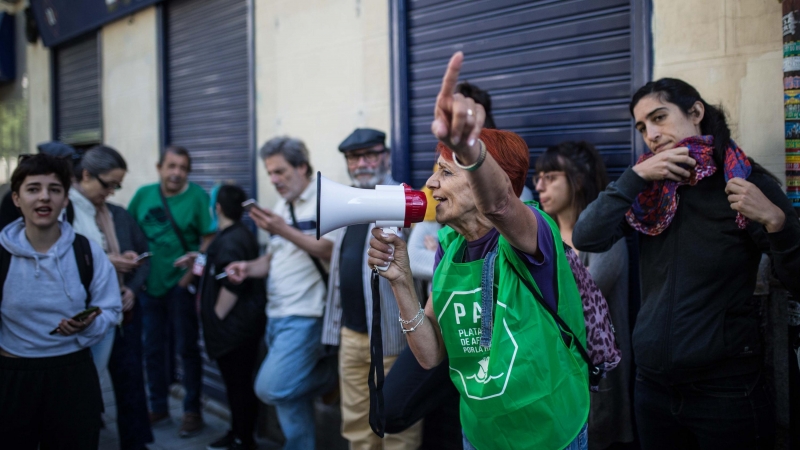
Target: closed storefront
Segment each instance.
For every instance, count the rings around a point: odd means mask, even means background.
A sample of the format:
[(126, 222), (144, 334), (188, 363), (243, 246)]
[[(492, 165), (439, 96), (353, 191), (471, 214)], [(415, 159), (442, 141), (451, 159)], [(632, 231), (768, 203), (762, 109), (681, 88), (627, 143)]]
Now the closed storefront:
[(466, 54), (460, 78), (488, 91), (492, 96), (493, 113), (498, 128), (512, 130), (525, 138), (531, 152), (531, 162), (549, 146), (565, 140), (585, 140), (596, 145), (604, 157), (612, 177), (618, 176), (633, 160), (640, 142), (635, 136), (627, 105), (634, 90), (646, 81), (649, 71), (648, 33), (643, 29), (648, 20), (645, 0), (584, 0), (562, 1), (490, 0), (483, 1), (420, 0), (400, 2), (393, 8), (393, 145), (401, 150), (395, 158), (395, 175), (418, 186), (423, 185), (433, 167), (436, 142), (430, 132), (434, 103), (447, 62), (453, 53), (460, 50)]
[(53, 126), (55, 139), (77, 146), (89, 146), (102, 142), (102, 115), (99, 38), (96, 32), (90, 32), (84, 36), (60, 45), (52, 51), (54, 72), (53, 83), (54, 93)]
[[(250, 195), (255, 191), (255, 161), (251, 107), (250, 19), (248, 0), (176, 0), (164, 2), (164, 83), (166, 102), (165, 135), (166, 144), (183, 146), (189, 150), (192, 156), (191, 180), (208, 190), (217, 183), (230, 182), (238, 184)], [(224, 385), (215, 363), (211, 362), (203, 349), (205, 392), (218, 400), (224, 400)]]
[(219, 182), (230, 181), (237, 183), (252, 195), (255, 182), (255, 162), (251, 106), (250, 19), (248, 0), (176, 0), (165, 2), (165, 82), (167, 106), (166, 111), (166, 144), (184, 146), (191, 152), (193, 160), (192, 180), (207, 189)]

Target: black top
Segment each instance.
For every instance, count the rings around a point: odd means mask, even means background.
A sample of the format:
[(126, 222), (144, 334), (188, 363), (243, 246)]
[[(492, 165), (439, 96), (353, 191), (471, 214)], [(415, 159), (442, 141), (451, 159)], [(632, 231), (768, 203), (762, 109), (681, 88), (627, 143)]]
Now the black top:
[[(757, 272), (762, 251), (771, 254), (778, 277), (788, 286), (797, 281), (800, 270), (800, 223), (787, 197), (776, 183), (766, 175), (753, 173), (748, 180), (759, 188), (769, 200), (782, 209), (787, 216), (783, 231), (768, 234), (762, 225), (751, 220), (746, 230), (739, 229), (725, 192), (726, 183), (721, 170), (694, 185), (678, 187), (680, 197), (674, 219), (668, 228), (657, 236), (639, 235), (642, 303), (633, 334), (633, 349), (636, 362), (643, 374), (666, 383), (682, 383), (756, 372), (761, 368), (759, 329), (759, 302), (753, 298)], [(580, 251), (605, 252), (619, 239), (633, 231), (624, 218), (634, 199), (649, 184), (629, 168), (617, 182), (611, 184), (581, 215), (574, 229), (573, 242)]]
[[(149, 251), (149, 245), (146, 237), (136, 221), (123, 207), (109, 203), (106, 204), (112, 216), (121, 254), (127, 251), (133, 251), (139, 254)], [(150, 272), (150, 263), (148, 258), (145, 258), (137, 269), (125, 274), (123, 280), (127, 287), (137, 294), (144, 285)]]
[[(220, 280), (215, 279), (216, 275), (223, 272), (226, 266), (232, 262), (252, 260), (258, 258), (258, 243), (255, 237), (241, 222), (237, 222), (219, 233), (209, 246), (207, 252), (207, 259), (201, 286), (201, 315), (207, 354), (213, 359), (217, 359), (249, 339), (260, 336), (264, 331), (266, 320), (265, 310), (266, 302), (266, 288), (264, 280), (256, 279), (248, 279), (239, 285), (232, 284), (227, 277)], [(220, 288), (223, 286), (237, 296), (237, 302), (225, 318), (220, 321), (214, 310)]]
[(364, 251), (369, 224), (357, 224), (348, 227), (341, 245), (340, 262), (339, 268), (340, 274), (340, 292), (342, 311), (342, 325), (350, 329), (362, 333), (367, 333), (368, 329), (363, 281)]

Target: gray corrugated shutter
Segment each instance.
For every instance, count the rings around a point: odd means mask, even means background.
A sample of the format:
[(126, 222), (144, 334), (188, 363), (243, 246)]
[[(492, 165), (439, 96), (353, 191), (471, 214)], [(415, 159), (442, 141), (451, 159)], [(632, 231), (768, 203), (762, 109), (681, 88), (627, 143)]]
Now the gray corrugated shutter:
[(254, 155), (251, 149), (251, 131), (249, 93), (250, 77), (248, 53), (248, 6), (246, 0), (177, 0), (166, 2), (166, 65), (168, 109), (167, 114), (167, 140), (169, 144), (184, 146), (192, 153), (193, 171), (190, 178), (207, 189), (217, 182), (228, 180), (234, 181), (251, 194), (254, 183)]
[(490, 92), (497, 128), (515, 131), (525, 139), (531, 151), (531, 169), (537, 156), (549, 146), (565, 140), (585, 140), (596, 145), (603, 155), (613, 178), (631, 163), (633, 155), (632, 123), (627, 108), (632, 91), (631, 0), (575, 0), (571, 1), (489, 0), (418, 0), (408, 2), (407, 31), (409, 139), (411, 175), (415, 187), (423, 185), (433, 167), (435, 142), (430, 132), (434, 103), (448, 59), (455, 51), (462, 50), (467, 55), (460, 77)]
[[(251, 148), (251, 128), (249, 94), (250, 78), (248, 51), (248, 5), (246, 0), (174, 0), (165, 3), (166, 20), (165, 55), (167, 110), (167, 143), (186, 147), (192, 155), (192, 172), (189, 178), (208, 190), (217, 182), (234, 181), (252, 196), (255, 184), (254, 154)], [(207, 356), (202, 339), (204, 392), (221, 401), (226, 401), (224, 385), (217, 367)]]
[(56, 124), (56, 139), (71, 144), (84, 145), (100, 143), (102, 136), (99, 52), (97, 33), (91, 33), (85, 37), (59, 47), (55, 51)]

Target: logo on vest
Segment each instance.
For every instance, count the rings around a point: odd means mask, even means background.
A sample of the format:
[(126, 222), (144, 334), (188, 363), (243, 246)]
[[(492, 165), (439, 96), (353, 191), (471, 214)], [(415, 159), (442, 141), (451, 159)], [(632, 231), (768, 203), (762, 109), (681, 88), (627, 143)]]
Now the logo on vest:
[(437, 317), (442, 329), (450, 358), (450, 369), (459, 375), (461, 386), (457, 386), (467, 397), (476, 400), (485, 400), (503, 395), (509, 382), (519, 347), (509, 328), (505, 316), (506, 304), (498, 300), (494, 316), (494, 329), (491, 350), (480, 346), (481, 324), (481, 288), (468, 291), (453, 291)]
[(489, 357), (483, 357), (478, 363), (479, 367), (477, 373), (473, 375), (466, 377), (466, 379), (473, 379), (479, 383), (485, 384), (495, 379), (502, 377), (505, 373), (500, 373), (499, 375), (489, 376), (488, 373)]

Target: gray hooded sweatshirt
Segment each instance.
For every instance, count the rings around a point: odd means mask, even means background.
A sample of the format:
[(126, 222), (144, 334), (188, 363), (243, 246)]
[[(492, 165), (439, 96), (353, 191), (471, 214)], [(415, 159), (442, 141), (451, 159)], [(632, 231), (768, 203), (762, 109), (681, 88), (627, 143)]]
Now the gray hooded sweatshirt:
[(57, 242), (45, 253), (35, 251), (25, 235), (25, 226), (21, 218), (7, 226), (0, 233), (0, 244), (10, 252), (12, 256), (0, 306), (0, 348), (11, 354), (22, 357), (48, 357), (69, 354), (91, 346), (100, 341), (111, 327), (118, 323), (122, 308), (119, 285), (115, 270), (100, 246), (90, 241), (93, 259), (94, 272), (90, 290), (92, 299), (90, 305), (100, 307), (102, 312), (85, 330), (70, 336), (48, 335), (62, 319), (72, 317), (86, 308), (86, 293), (80, 277), (72, 245), (75, 237), (74, 229), (66, 222), (60, 222), (61, 235)]

